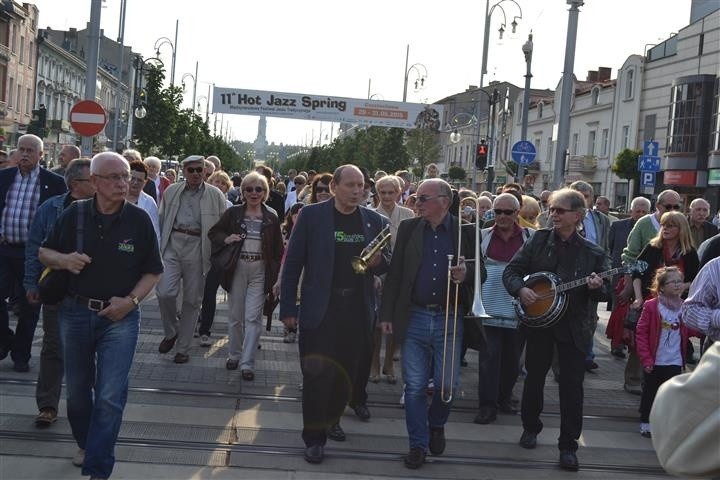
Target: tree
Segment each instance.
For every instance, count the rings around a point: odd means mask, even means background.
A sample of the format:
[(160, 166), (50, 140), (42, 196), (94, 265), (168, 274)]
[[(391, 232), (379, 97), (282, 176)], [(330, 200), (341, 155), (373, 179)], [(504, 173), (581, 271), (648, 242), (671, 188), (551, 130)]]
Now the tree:
[(440, 148), (435, 139), (435, 134), (429, 130), (423, 129), (414, 129), (407, 132), (406, 148), (410, 159), (413, 159), (416, 166), (413, 170), (416, 176), (422, 177), (426, 166), (436, 160), (440, 154)]
[(459, 166), (454, 165), (449, 168), (448, 175), (449, 179), (454, 180), (460, 181), (465, 180), (467, 175), (465, 169)]
[(612, 171), (619, 177), (631, 181), (635, 181), (639, 180), (638, 159), (642, 152), (641, 150), (632, 150), (627, 148), (618, 153), (612, 166)]

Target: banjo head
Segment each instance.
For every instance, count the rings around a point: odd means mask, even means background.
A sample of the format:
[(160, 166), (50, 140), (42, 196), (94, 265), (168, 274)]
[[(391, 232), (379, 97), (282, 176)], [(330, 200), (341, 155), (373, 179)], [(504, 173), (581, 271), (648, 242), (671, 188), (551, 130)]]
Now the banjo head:
[(566, 305), (565, 301), (566, 297), (564, 292), (559, 293), (555, 291), (556, 287), (562, 283), (562, 279), (557, 275), (551, 272), (537, 272), (524, 278), (525, 283), (525, 287), (529, 288), (542, 298), (531, 305), (525, 306), (518, 300), (515, 304), (516, 312), (522, 323), (530, 327), (542, 328), (551, 326), (564, 310)]

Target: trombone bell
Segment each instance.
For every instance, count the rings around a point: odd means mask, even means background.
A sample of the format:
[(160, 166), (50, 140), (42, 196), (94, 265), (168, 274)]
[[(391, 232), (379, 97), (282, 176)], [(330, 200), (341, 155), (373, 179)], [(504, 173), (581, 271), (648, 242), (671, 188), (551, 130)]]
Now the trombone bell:
[(363, 250), (359, 257), (354, 257), (351, 262), (353, 270), (356, 274), (366, 274), (368, 267), (368, 263), (373, 256), (389, 242), (391, 238), (390, 227), (388, 224)]

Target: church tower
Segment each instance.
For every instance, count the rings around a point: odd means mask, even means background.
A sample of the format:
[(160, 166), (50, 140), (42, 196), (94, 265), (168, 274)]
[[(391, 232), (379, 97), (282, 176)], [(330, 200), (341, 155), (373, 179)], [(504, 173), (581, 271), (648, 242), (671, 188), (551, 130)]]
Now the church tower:
[(255, 158), (257, 160), (264, 160), (266, 159), (268, 143), (266, 137), (266, 130), (267, 122), (265, 116), (261, 116), (259, 120), (258, 127), (258, 131), (257, 136), (254, 142)]

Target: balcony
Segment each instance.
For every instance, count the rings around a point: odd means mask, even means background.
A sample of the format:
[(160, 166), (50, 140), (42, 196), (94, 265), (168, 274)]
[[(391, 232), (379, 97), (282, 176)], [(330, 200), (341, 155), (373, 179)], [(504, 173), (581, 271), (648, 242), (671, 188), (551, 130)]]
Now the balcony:
[(567, 170), (571, 172), (587, 172), (592, 173), (597, 170), (597, 157), (592, 155), (571, 155), (568, 160)]
[(9, 61), (11, 57), (11, 52), (9, 47), (5, 45), (0, 45), (0, 60), (2, 60)]

